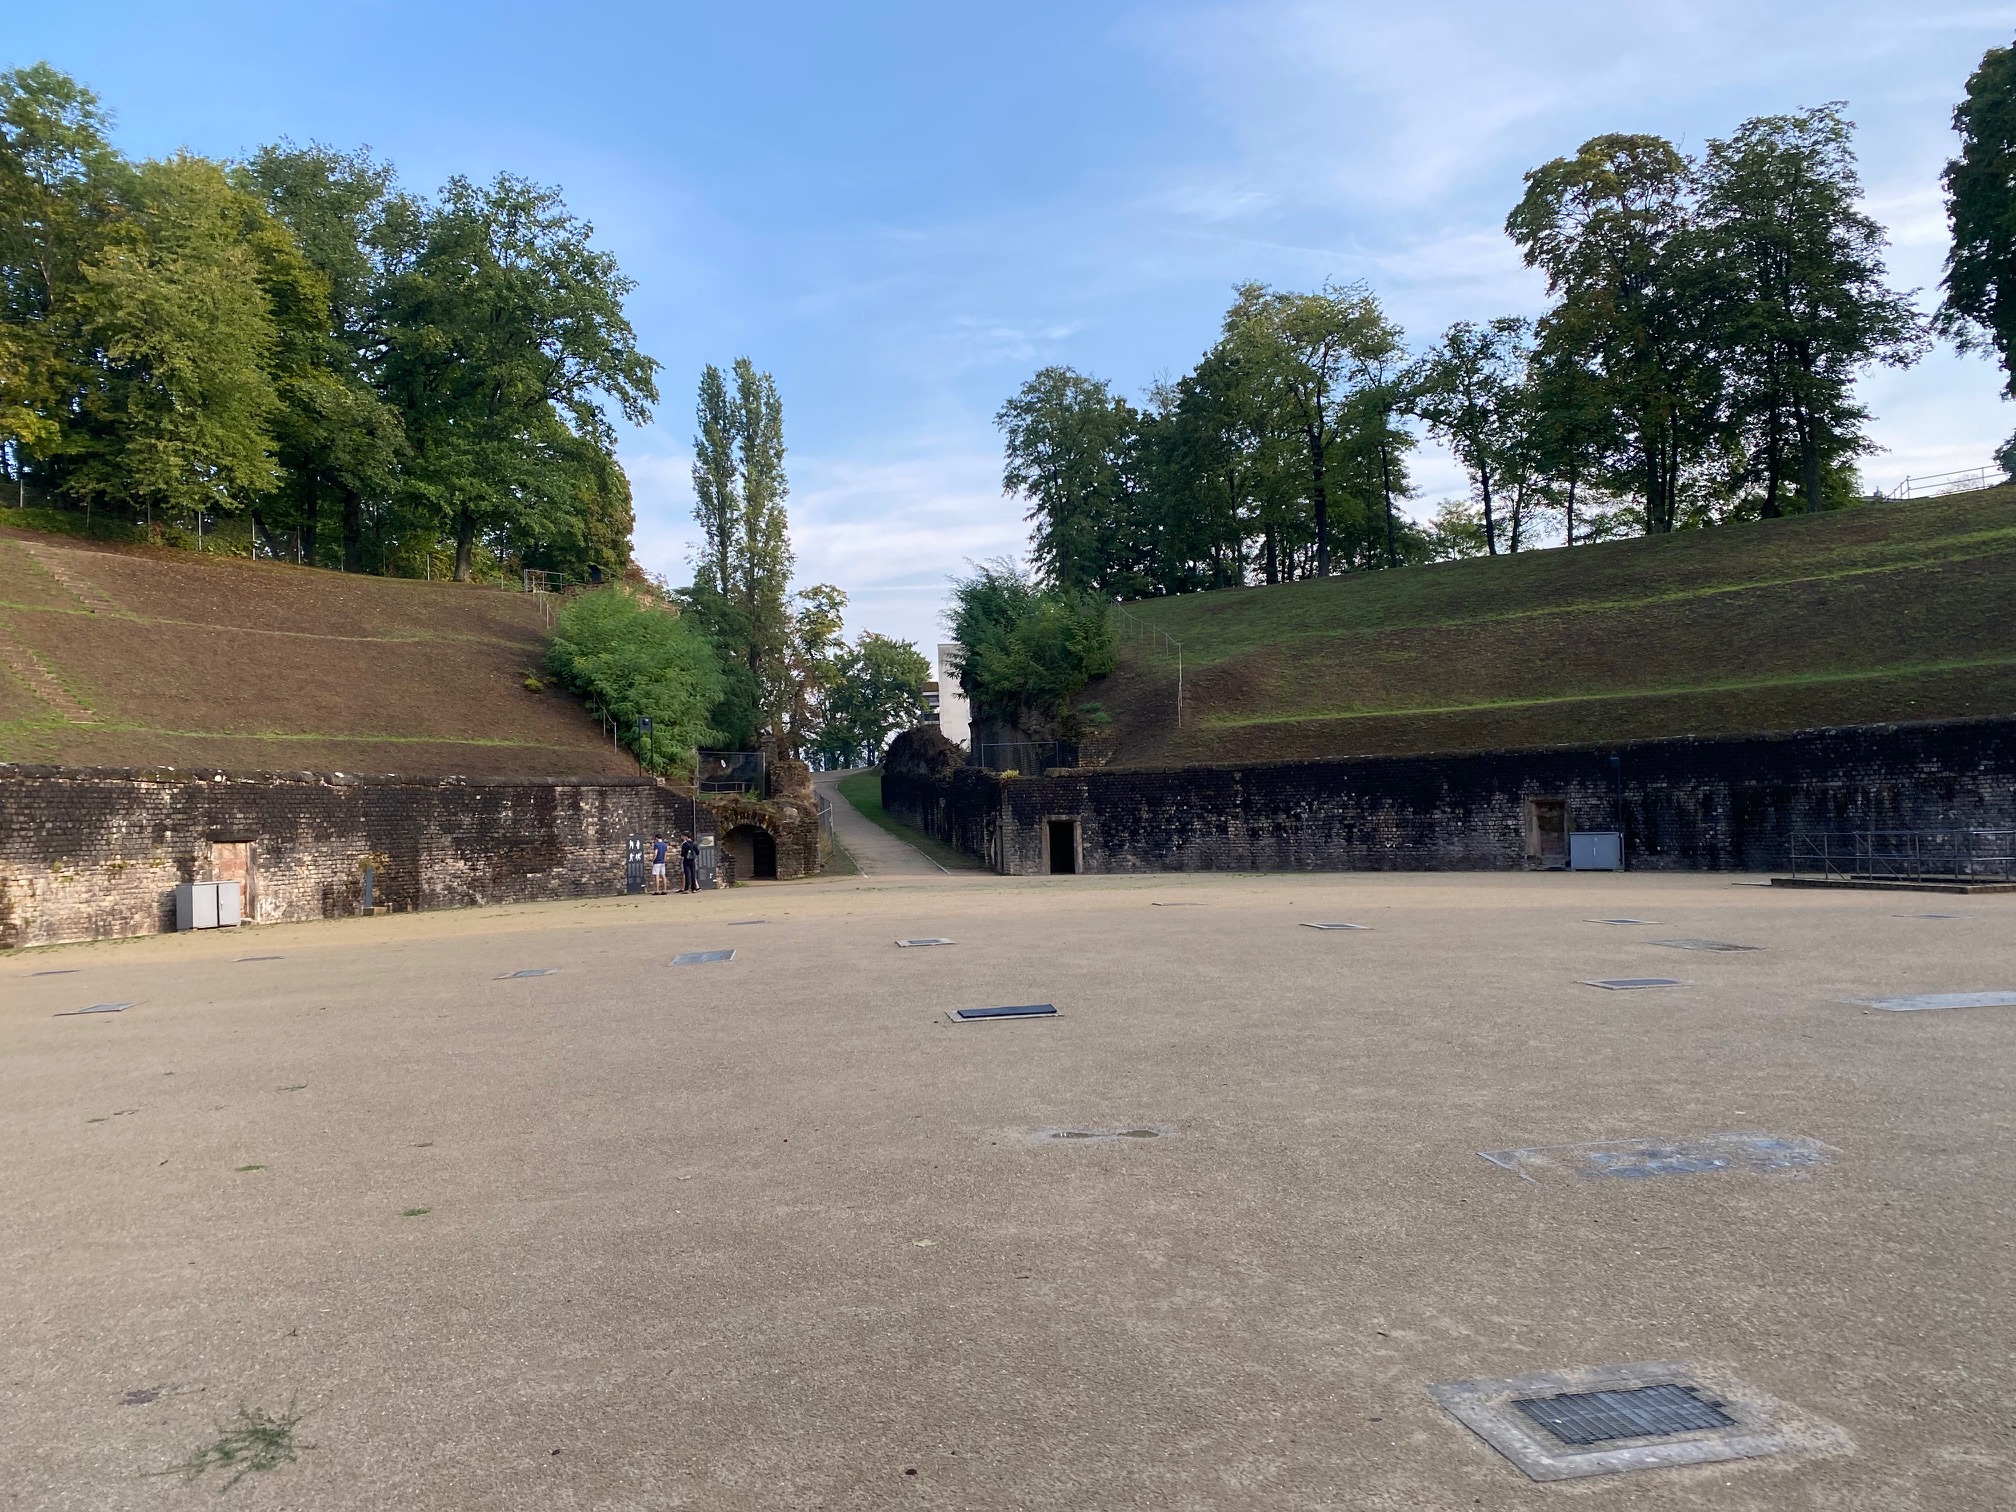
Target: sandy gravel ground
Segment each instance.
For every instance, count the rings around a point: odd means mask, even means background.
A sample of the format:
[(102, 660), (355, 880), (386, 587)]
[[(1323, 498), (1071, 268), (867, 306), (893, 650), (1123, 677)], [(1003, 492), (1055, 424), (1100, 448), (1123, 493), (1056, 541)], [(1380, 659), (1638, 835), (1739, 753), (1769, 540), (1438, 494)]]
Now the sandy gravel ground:
[[(2016, 1007), (1887, 1014), (1850, 1001), (1870, 995), (2016, 988), (2016, 898), (1775, 892), (1718, 877), (1336, 876), (1248, 878), (865, 879), (307, 925), (55, 949), (0, 960), (0, 1507), (33, 1509), (1256, 1508), (2007, 1512), (2016, 1494)], [(1427, 1398), (1428, 1383), (1647, 1360), (1683, 1360), (1728, 1373), (1839, 1432), (1843, 1451), (1535, 1485)], [(1479, 1158), (1482, 1150), (1735, 1131), (1821, 1141), (1824, 1162), (1788, 1171), (1528, 1180)], [(242, 1448), (240, 1408), (257, 1424), (298, 1414), (292, 1460), (227, 1480), (160, 1473)], [(1051, 1001), (1055, 1021), (948, 1026), (952, 1007)], [(1685, 986), (1625, 994), (1577, 985), (1606, 976), (1675, 976)], [(732, 964), (669, 967), (675, 951), (735, 948)], [(1761, 946), (1724, 954), (1656, 946), (1670, 936)], [(125, 999), (125, 1013), (56, 1017), (66, 1009)], [(896, 950), (914, 935), (953, 936), (953, 947)], [(1154, 1129), (1105, 1141), (1052, 1133)]]

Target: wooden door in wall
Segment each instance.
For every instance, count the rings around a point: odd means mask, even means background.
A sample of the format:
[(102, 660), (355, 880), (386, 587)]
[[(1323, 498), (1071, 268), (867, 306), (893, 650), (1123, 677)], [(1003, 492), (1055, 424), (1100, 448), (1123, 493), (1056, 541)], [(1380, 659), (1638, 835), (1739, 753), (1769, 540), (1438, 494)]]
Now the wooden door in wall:
[(213, 842), (211, 846), (211, 881), (235, 881), (239, 884), (243, 920), (247, 922), (258, 922), (254, 849), (252, 842)]

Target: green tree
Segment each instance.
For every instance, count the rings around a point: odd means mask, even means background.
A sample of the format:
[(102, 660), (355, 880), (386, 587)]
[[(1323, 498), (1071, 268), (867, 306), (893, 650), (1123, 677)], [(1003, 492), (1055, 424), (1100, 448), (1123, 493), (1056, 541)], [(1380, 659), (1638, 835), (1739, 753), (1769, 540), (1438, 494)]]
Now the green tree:
[(1522, 465), (1525, 416), (1524, 376), (1530, 327), (1520, 318), (1502, 317), (1482, 326), (1467, 321), (1454, 323), (1424, 362), (1413, 408), (1454, 453), (1470, 475), (1480, 505), (1484, 548), (1488, 554), (1498, 554), (1500, 534), (1495, 504), (1507, 481)]
[(1006, 559), (981, 565), (970, 578), (954, 579), (948, 616), (954, 636), (964, 648), (956, 672), (976, 714), (1017, 728), (1034, 737), (1078, 739), (1084, 719), (1074, 702), (1090, 681), (1109, 674), (1118, 662), (1109, 606), (1094, 597), (1042, 585)]
[(749, 708), (731, 723), (748, 727), (751, 740), (767, 734), (788, 750), (794, 686), (789, 667), (794, 627), (788, 596), (794, 562), (786, 505), (788, 493), (781, 402), (773, 378), (744, 357), (735, 362), (733, 393), (719, 369), (708, 364), (700, 379), (693, 477), (696, 496), (695, 517), (703, 532), (693, 593), (722, 649), (738, 661), (744, 673), (730, 691), (748, 699)]
[(268, 504), (274, 527), (297, 531), (302, 561), (316, 564), (324, 509), (333, 503), (340, 532), (340, 564), (346, 572), (364, 571), (365, 510), (388, 505), (398, 490), (398, 469), (406, 454), (404, 423), (373, 387), (380, 343), (374, 304), (381, 271), (375, 252), (380, 223), (393, 180), (392, 170), (362, 151), (343, 153), (318, 145), (300, 148), (287, 144), (263, 147), (233, 175), (284, 225), (328, 291), (319, 308), (302, 311), (277, 375), (281, 409), (274, 426), (283, 481), (280, 494)]
[(1033, 522), (1032, 557), (1046, 582), (1068, 591), (1136, 596), (1149, 587), (1137, 516), (1132, 458), (1141, 419), (1134, 407), (1112, 394), (1107, 384), (1060, 365), (1041, 369), (997, 412), (996, 423), (1005, 436), (1004, 490), (1029, 501), (1028, 519)]
[(929, 714), (924, 688), (931, 675), (931, 665), (913, 644), (865, 631), (838, 659), (837, 676), (825, 695), (822, 716), (812, 748), (823, 766), (830, 768), (865, 766), (879, 762), (891, 736), (914, 726)]
[(649, 421), (657, 364), (638, 349), (622, 303), (635, 284), (621, 274), (613, 256), (592, 246), (593, 228), (567, 212), (558, 192), (505, 174), (484, 187), (453, 177), (432, 206), (401, 197), (387, 204), (378, 232), (386, 268), (374, 312), (385, 348), (381, 369), (385, 394), (401, 413), (412, 456), (404, 481), (411, 500), (432, 511), (454, 543), (456, 579), (469, 579), (479, 538), (501, 538), (540, 509), (566, 510), (573, 476), (550, 465), (554, 424), (613, 461), (613, 437), (606, 411), (611, 405), (635, 424)]
[(1857, 370), (1873, 362), (1906, 365), (1923, 349), (1923, 325), (1908, 296), (1884, 286), (1883, 229), (1859, 208), (1861, 189), (1851, 144), (1852, 127), (1833, 103), (1792, 115), (1750, 119), (1726, 140), (1709, 140), (1699, 176), (1698, 236), (1705, 283), (1713, 289), (1714, 344), (1730, 377), (1731, 420), (1763, 478), (1762, 514), (1780, 515), (1782, 485), (1794, 475), (1807, 512), (1822, 508), (1822, 475), (1846, 473), (1846, 462), (1871, 448), (1858, 429), (1867, 414), (1850, 392)]
[(59, 457), (71, 439), (76, 399), (93, 380), (97, 358), (88, 330), (89, 286), (83, 270), (101, 250), (115, 213), (113, 197), (125, 179), (124, 165), (106, 141), (108, 119), (96, 94), (44, 63), (0, 72), (0, 442), (7, 446), (17, 478), (35, 460)]
[[(2000, 354), (2005, 374), (2005, 393), (2016, 398), (2016, 45), (1989, 49), (1967, 83), (1965, 97), (1953, 110), (1952, 122), (1962, 147), (1942, 173), (1953, 240), (1943, 282), (1945, 296), (1938, 317), (1940, 328), (1968, 349), (1991, 348)], [(2016, 479), (2016, 436), (1998, 454), (2006, 473)]]
[[(720, 668), (713, 647), (699, 628), (666, 603), (649, 601), (629, 587), (610, 587), (570, 597), (556, 618), (547, 663), (563, 684), (580, 696), (596, 716), (614, 721), (620, 739), (648, 771), (663, 774), (692, 770), (694, 748), (717, 738), (707, 719), (720, 693)], [(649, 735), (641, 731), (642, 718), (653, 721)]]
[(1402, 350), (1401, 333), (1386, 319), (1375, 298), (1361, 286), (1332, 286), (1307, 294), (1279, 292), (1257, 283), (1241, 286), (1224, 323), (1224, 335), (1251, 370), (1271, 429), (1294, 436), (1299, 444), (1302, 489), (1312, 517), (1316, 576), (1329, 576), (1341, 446), (1363, 418), (1362, 397)]
[(318, 281), (284, 236), (273, 235), (259, 202), (232, 186), (221, 165), (185, 154), (137, 167), (126, 195), (127, 212), (108, 233), (104, 249), (84, 266), (88, 330), (105, 357), (103, 375), (82, 405), (91, 434), (68, 484), (79, 495), (191, 513), (234, 512), (250, 497), (272, 490), (277, 480), (271, 423), (281, 407), (272, 372), (281, 339), (271, 292), (276, 281), (287, 282), (300, 298), (315, 299)]
[(1632, 453), (1632, 488), (1642, 500), (1647, 533), (1670, 531), (1676, 521), (1682, 476), (1719, 420), (1703, 400), (1705, 363), (1696, 326), (1697, 307), (1686, 264), (1691, 165), (1669, 142), (1656, 136), (1611, 134), (1590, 139), (1574, 156), (1556, 159), (1526, 174), (1526, 193), (1507, 219), (1507, 230), (1529, 265), (1542, 271), (1558, 304), (1541, 322), (1540, 339), (1549, 350), (1583, 363), (1600, 378)]

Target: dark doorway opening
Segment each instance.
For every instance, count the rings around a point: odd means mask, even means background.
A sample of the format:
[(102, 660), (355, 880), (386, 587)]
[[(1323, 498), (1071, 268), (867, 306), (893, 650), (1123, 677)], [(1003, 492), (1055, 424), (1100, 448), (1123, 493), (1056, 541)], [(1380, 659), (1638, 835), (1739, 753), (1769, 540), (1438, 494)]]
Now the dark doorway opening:
[(1527, 830), (1528, 856), (1544, 869), (1564, 869), (1568, 866), (1567, 817), (1565, 799), (1538, 798), (1528, 800)]
[(1075, 874), (1078, 870), (1077, 821), (1068, 819), (1047, 820), (1049, 863), (1049, 873), (1054, 874)]
[(729, 880), (775, 880), (777, 876), (777, 855), (775, 838), (760, 826), (744, 824), (733, 827), (723, 836), (722, 850), (729, 869)]

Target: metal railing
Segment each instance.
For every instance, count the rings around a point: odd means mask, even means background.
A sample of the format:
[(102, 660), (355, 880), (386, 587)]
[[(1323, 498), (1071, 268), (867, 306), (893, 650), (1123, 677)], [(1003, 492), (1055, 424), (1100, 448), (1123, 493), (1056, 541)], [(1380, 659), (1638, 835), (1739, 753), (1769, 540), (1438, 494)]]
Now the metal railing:
[(1075, 767), (1079, 760), (1079, 747), (1071, 742), (1053, 740), (982, 743), (971, 747), (969, 764), (998, 772), (1012, 770), (1024, 774), (1039, 773), (1051, 767)]
[(525, 568), (523, 572), (523, 590), (529, 593), (554, 593), (564, 588), (568, 582), (565, 574), (555, 571)]
[(1144, 641), (1151, 649), (1174, 654), (1176, 668), (1175, 724), (1180, 730), (1184, 700), (1183, 644), (1163, 630), (1149, 625), (1131, 614), (1121, 605), (1117, 603), (1112, 607), (1122, 626), (1122, 637)]
[(2016, 829), (1947, 829), (1943, 830), (1878, 830), (1795, 833), (1792, 839), (1792, 872), (1794, 876), (1867, 881), (2016, 881)]
[(763, 754), (757, 751), (698, 750), (697, 755), (696, 785), (701, 792), (760, 792), (764, 790), (767, 764)]
[(1933, 497), (1994, 487), (2007, 480), (2000, 467), (1981, 467), (1923, 476), (1908, 476), (1895, 488), (1886, 493), (1878, 492), (1877, 497), (1892, 500)]

